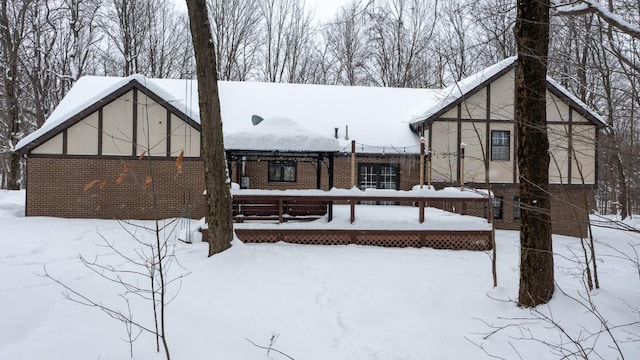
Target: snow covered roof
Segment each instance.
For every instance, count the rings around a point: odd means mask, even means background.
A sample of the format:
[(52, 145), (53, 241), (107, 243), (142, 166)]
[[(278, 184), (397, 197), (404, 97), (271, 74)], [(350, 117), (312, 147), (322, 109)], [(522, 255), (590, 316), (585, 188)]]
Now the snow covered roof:
[(230, 150), (246, 150), (244, 149), (272, 151), (273, 150), (284, 151), (335, 152), (340, 150), (340, 145), (337, 139), (333, 137), (317, 134), (303, 127), (296, 122), (288, 118), (282, 117), (267, 118), (253, 126), (249, 125), (246, 129), (225, 135), (224, 139), (225, 149)]
[[(482, 88), (488, 83), (496, 79), (512, 69), (515, 65), (517, 60), (517, 56), (513, 56), (499, 62), (444, 89), (439, 91), (436, 102), (427, 105), (425, 110), (411, 120), (412, 124), (420, 123), (424, 121), (433, 120), (456, 105), (466, 97), (470, 96), (478, 90)], [(592, 120), (596, 126), (605, 126), (606, 124), (603, 118), (570, 92), (570, 91), (548, 76), (547, 77), (548, 88), (557, 95), (572, 103), (573, 107), (583, 114), (587, 118)]]
[[(419, 153), (419, 137), (410, 129), (409, 122), (416, 110), (436, 100), (435, 90), (418, 89), (297, 84), (219, 81), (219, 88), (225, 147), (230, 146), (226, 142), (229, 135), (234, 134), (237, 141), (251, 126), (251, 119), (254, 114), (266, 118), (289, 118), (317, 136), (333, 137), (338, 127), (338, 150), (350, 151), (351, 139), (357, 142), (359, 152), (374, 153)], [(199, 124), (197, 80), (155, 79), (135, 75), (126, 78), (116, 77), (86, 76), (79, 79), (42, 127), (20, 141), (17, 146), (17, 151), (54, 129), (111, 93), (132, 81), (136, 81), (169, 103)], [(267, 146), (254, 143), (249, 150)]]
[(512, 67), (517, 62), (517, 57), (513, 56), (491, 66), (458, 82), (451, 85), (444, 89), (439, 91), (438, 100), (432, 104), (426, 104), (426, 110), (413, 117), (412, 122), (419, 122), (433, 117), (435, 115), (447, 111), (449, 107), (457, 102), (464, 96), (473, 92), (484, 85), (488, 81), (495, 77), (500, 75)]
[[(338, 150), (349, 152), (351, 140), (357, 141), (357, 151), (364, 153), (419, 153), (419, 138), (410, 126), (439, 116), (465, 97), (511, 69), (517, 58), (511, 57), (444, 89), (417, 89), (347, 86), (219, 81), (219, 92), (226, 147), (252, 146), (243, 150), (266, 150), (277, 144), (282, 145), (283, 130), (288, 130), (290, 135), (299, 136), (304, 131), (296, 131), (285, 126), (273, 126), (269, 135), (265, 133), (271, 126), (250, 129), (252, 115), (258, 115), (264, 118), (289, 118), (310, 133), (305, 136), (329, 138), (335, 136), (337, 128)], [(197, 81), (189, 79), (153, 79), (138, 75), (126, 77), (87, 76), (80, 78), (49, 117), (42, 127), (24, 138), (17, 144), (16, 151), (32, 146), (40, 138), (51, 135), (67, 126), (66, 122), (98, 104), (105, 104), (113, 94), (131, 84), (146, 88), (183, 114), (185, 119), (191, 119), (197, 126), (199, 121)], [(550, 89), (578, 107), (581, 112), (597, 122), (599, 126), (605, 126), (602, 118), (560, 85), (549, 78)], [(309, 144), (300, 140), (293, 150)], [(334, 149), (335, 144), (324, 143), (323, 147)], [(261, 131), (262, 139), (259, 143), (255, 138)]]

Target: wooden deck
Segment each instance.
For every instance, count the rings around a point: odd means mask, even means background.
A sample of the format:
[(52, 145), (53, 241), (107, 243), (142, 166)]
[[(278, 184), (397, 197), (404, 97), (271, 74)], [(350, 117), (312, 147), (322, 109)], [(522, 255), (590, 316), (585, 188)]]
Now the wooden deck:
[[(474, 225), (466, 228), (464, 220), (460, 222), (460, 226), (452, 230), (450, 225), (439, 228), (436, 220), (425, 216), (425, 209), (432, 207), (450, 208), (455, 203), (459, 214), (465, 215), (469, 204), (478, 203), (489, 206), (489, 198), (482, 195), (463, 193), (458, 194), (429, 191), (367, 191), (334, 189), (330, 191), (298, 191), (232, 190), (235, 231), (238, 238), (244, 242), (255, 243), (272, 243), (280, 241), (299, 244), (342, 245), (352, 244), (391, 247), (428, 247), (443, 249), (488, 250), (492, 248), (491, 236), (491, 225), (484, 219), (472, 218)], [(403, 217), (414, 217), (403, 222), (386, 222), (382, 228), (370, 225), (358, 226), (356, 214), (364, 222), (385, 222), (385, 213), (393, 208), (402, 209), (404, 214), (415, 214)], [(359, 205), (363, 202), (379, 202), (410, 204), (413, 206), (385, 206)], [(382, 212), (380, 220), (370, 219), (365, 214), (376, 208)], [(334, 219), (334, 203), (341, 203), (347, 205), (340, 205), (339, 219)], [(207, 230), (202, 228), (203, 240), (208, 235)]]

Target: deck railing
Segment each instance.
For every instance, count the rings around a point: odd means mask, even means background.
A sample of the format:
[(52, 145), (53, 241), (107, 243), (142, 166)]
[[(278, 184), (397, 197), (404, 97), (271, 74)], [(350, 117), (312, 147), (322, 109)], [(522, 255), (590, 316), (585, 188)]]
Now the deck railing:
[(420, 223), (425, 222), (425, 207), (433, 207), (444, 208), (446, 204), (459, 204), (457, 213), (467, 214), (468, 204), (473, 203), (482, 203), (490, 207), (490, 199), (485, 193), (474, 192), (469, 190), (463, 191), (449, 189), (437, 191), (433, 190), (423, 190), (403, 191), (368, 189), (364, 191), (357, 189), (333, 189), (329, 191), (315, 190), (268, 190), (236, 189), (232, 190), (234, 221), (241, 222), (248, 220), (277, 220), (281, 223), (292, 220), (311, 220), (316, 219), (327, 214), (329, 222), (333, 219), (333, 202), (344, 202), (350, 204), (350, 220), (352, 224), (355, 220), (357, 204), (361, 202), (391, 202), (408, 203), (416, 205), (418, 210), (418, 218)]

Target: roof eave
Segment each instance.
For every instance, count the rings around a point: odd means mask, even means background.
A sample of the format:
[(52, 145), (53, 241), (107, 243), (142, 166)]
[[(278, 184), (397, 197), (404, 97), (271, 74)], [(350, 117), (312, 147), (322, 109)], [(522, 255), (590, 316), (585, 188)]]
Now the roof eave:
[(515, 61), (486, 79), (476, 86), (462, 94), (453, 101), (443, 107), (428, 117), (412, 121), (410, 124), (413, 130), (417, 129), (421, 125), (428, 125), (450, 110), (461, 104), (464, 100), (478, 92), (489, 84), (493, 82), (515, 68), (517, 61)]
[(586, 104), (584, 105), (578, 103), (573, 99), (565, 94), (565, 92), (558, 88), (556, 85), (549, 81), (547, 81), (547, 89), (553, 94), (562, 100), (568, 103), (571, 108), (575, 110), (586, 119), (594, 125), (599, 129), (607, 127), (607, 125), (602, 120), (595, 116), (593, 114), (590, 109), (585, 108)]

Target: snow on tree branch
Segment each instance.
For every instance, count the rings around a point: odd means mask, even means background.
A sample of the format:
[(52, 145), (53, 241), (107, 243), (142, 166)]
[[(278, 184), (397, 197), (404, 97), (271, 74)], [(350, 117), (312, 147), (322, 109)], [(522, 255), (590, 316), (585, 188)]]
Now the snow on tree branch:
[(591, 13), (595, 14), (610, 25), (635, 38), (640, 39), (640, 25), (630, 23), (611, 11), (606, 7), (595, 0), (579, 0), (570, 2), (556, 1), (555, 3), (557, 12), (554, 14), (559, 16), (574, 15), (581, 15)]

